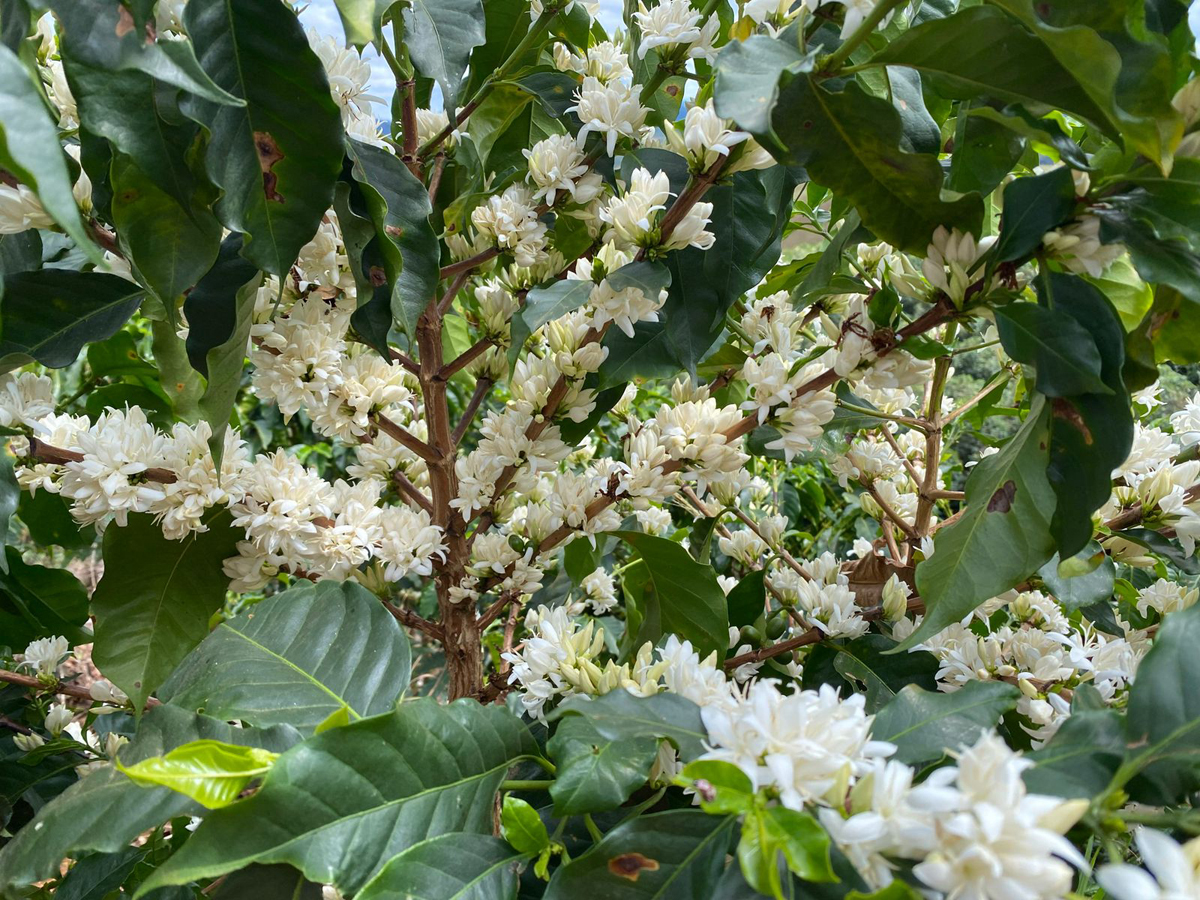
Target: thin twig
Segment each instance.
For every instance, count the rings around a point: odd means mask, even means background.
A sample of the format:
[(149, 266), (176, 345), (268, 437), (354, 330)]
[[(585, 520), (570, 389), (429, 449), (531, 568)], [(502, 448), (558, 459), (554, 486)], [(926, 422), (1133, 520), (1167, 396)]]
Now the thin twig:
[(427, 462), (435, 461), (437, 457), (432, 447), (383, 414), (376, 412), (371, 415), (372, 420), (380, 430), (387, 434)]
[(397, 605), (385, 600), (381, 600), (382, 604), (393, 617), (400, 623), (423, 633), (439, 642), (444, 639), (443, 629), (437, 624), (425, 619), (412, 610)]
[(466, 431), (494, 384), (490, 378), (481, 377), (476, 380), (476, 385), (472, 396), (451, 436), (452, 442), (456, 448), (462, 440)]
[(494, 340), (490, 338), (485, 338), (478, 341), (452, 361), (444, 366), (435, 377), (446, 382), (458, 372), (465, 368), (490, 349), (494, 344)]
[(431, 501), (404, 473), (401, 469), (397, 468), (392, 471), (391, 477), (398, 491), (408, 500), (432, 515), (433, 509)]

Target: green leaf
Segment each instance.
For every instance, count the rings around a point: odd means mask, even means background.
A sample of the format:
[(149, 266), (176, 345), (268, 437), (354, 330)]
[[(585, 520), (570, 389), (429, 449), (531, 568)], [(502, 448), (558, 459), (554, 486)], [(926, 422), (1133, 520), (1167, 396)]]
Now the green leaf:
[(808, 882), (829, 882), (838, 880), (832, 869), (830, 854), (831, 842), (829, 836), (812, 815), (780, 806), (756, 809), (743, 820), (741, 837), (736, 853), (741, 870), (748, 883), (760, 892), (784, 900), (779, 861), (781, 856), (789, 871)]
[(1115, 564), (1096, 541), (1090, 541), (1079, 554), (1060, 562), (1060, 555), (1056, 553), (1039, 571), (1039, 576), (1062, 608), (1069, 613), (1111, 598), (1115, 584)]
[(200, 418), (199, 401), (206, 388), (199, 373), (192, 368), (186, 352), (186, 340), (180, 337), (169, 321), (153, 319), (150, 323), (152, 337), (151, 355), (157, 366), (152, 368), (159, 386), (170, 402), (175, 419), (195, 424)]
[(1155, 292), (1138, 275), (1128, 257), (1121, 257), (1115, 261), (1106, 269), (1101, 277), (1085, 276), (1085, 280), (1097, 287), (1110, 302), (1120, 318), (1122, 325), (1126, 331), (1132, 331), (1142, 321), (1153, 305)]
[(186, 743), (161, 756), (148, 758), (128, 766), (117, 763), (117, 768), (138, 784), (163, 786), (189, 797), (208, 809), (217, 809), (235, 802), (244, 788), (252, 781), (266, 775), (278, 755), (258, 748), (233, 745), (209, 739)]
[[(107, 140), (118, 153), (128, 156), (153, 185), (176, 201), (183, 209), (191, 211), (196, 200), (198, 180), (188, 164), (199, 130), (197, 125), (179, 115), (169, 89), (146, 73), (134, 69), (112, 70), (86, 65), (74, 55), (72, 38), (68, 34), (63, 41), (64, 69), (77, 105), (83, 133)], [(196, 208), (197, 224), (212, 218), (211, 214)], [(85, 141), (83, 163), (88, 170), (87, 145)]]
[(698, 564), (681, 545), (667, 539), (632, 531), (618, 531), (612, 533), (639, 553), (649, 571), (650, 583), (647, 587), (645, 617), (636, 642), (655, 641), (664, 634), (677, 634), (682, 639), (690, 640), (702, 658), (715, 651), (718, 661), (723, 660), (728, 644), (728, 615), (726, 599), (711, 566)]
[(802, 55), (792, 42), (761, 35), (752, 35), (744, 41), (729, 41), (721, 50), (716, 61), (716, 76), (713, 92), (715, 107), (718, 114), (735, 122), (738, 127), (757, 135), (765, 135), (770, 132), (772, 111), (778, 99), (780, 79), (786, 72), (789, 76), (811, 71), (816, 51)]
[(295, 866), (311, 880), (335, 885), (342, 893), (357, 893), (392, 857), (421, 840), (450, 832), (491, 833), (492, 800), (509, 767), (522, 758), (536, 754), (537, 747), (525, 726), (507, 710), (466, 700), (443, 707), (426, 698), (403, 703), (396, 711), (329, 730), (293, 748), (278, 758), (257, 793), (245, 800), (210, 814), (182, 848), (140, 885), (138, 898), (157, 888), (215, 876), (255, 863), (283, 862)]
[(505, 840), (521, 854), (537, 854), (550, 846), (550, 839), (544, 823), (534, 808), (529, 803), (511, 795), (505, 795), (501, 812), (501, 832)]
[[(306, 879), (295, 869), (286, 865), (253, 865), (230, 875), (222, 882), (213, 896), (218, 900), (323, 900), (322, 886)], [(167, 900), (166, 892), (160, 892), (154, 900)]]
[(898, 748), (894, 758), (908, 764), (931, 762), (942, 758), (947, 751), (954, 751), (974, 743), (982, 733), (994, 728), (1004, 713), (1014, 709), (1020, 694), (1015, 686), (1000, 682), (971, 682), (951, 693), (928, 691), (913, 684), (903, 688), (896, 697), (876, 714), (872, 730), (873, 739), (894, 743)]
[(435, 294), (439, 278), (439, 251), (437, 239), (427, 219), (432, 210), (426, 189), (397, 157), (380, 148), (349, 139), (348, 151), (353, 162), (352, 176), (362, 188), (368, 211), (376, 229), (376, 241), (391, 288), (391, 313), (398, 327), (412, 337), (415, 333), (417, 320)]
[(960, 520), (937, 531), (934, 555), (916, 567), (917, 592), (924, 600), (927, 612), (921, 626), (895, 649), (906, 650), (970, 614), (978, 605), (1006, 591), (1039, 569), (1055, 551), (1049, 528), (1056, 500), (1046, 474), (1050, 409), (1039, 394), (1019, 431), (1002, 446), (999, 452), (978, 462), (966, 484), (966, 507)]
[(544, 900), (577, 900), (581, 897), (600, 900), (709, 900), (725, 866), (725, 859), (736, 816), (714, 817), (697, 810), (683, 809), (636, 817), (614, 828), (590, 851), (558, 869), (544, 894)]
[(705, 812), (717, 814), (726, 813), (743, 814), (749, 812), (754, 805), (755, 793), (754, 785), (742, 769), (732, 763), (716, 760), (698, 760), (686, 765), (677, 780), (693, 790), (699, 799), (701, 807)]
[(179, 297), (196, 284), (217, 258), (221, 235), (220, 225), (207, 210), (200, 209), (189, 212), (126, 156), (118, 155), (113, 160), (111, 178), (113, 197), (111, 203), (112, 220), (134, 270), (163, 303), (172, 319)]
[(1128, 209), (1096, 207), (1094, 213), (1101, 221), (1101, 240), (1105, 243), (1121, 242), (1128, 250), (1133, 264), (1143, 279), (1149, 283), (1173, 288), (1195, 303), (1200, 304), (1200, 254), (1195, 250), (1196, 240), (1168, 238), (1159, 234), (1152, 223), (1132, 215)]
[(112, 892), (117, 891), (147, 853), (144, 849), (133, 847), (111, 853), (91, 854), (80, 859), (71, 868), (54, 892), (55, 900), (101, 900)]
[(561, 720), (553, 736), (547, 744), (547, 752), (556, 763), (555, 779), (549, 790), (554, 806), (555, 815), (561, 816), (604, 811), (619, 807), (632, 795), (633, 791), (645, 784), (658, 754), (659, 740), (654, 736), (605, 738), (585, 716), (567, 716)]
[[(9, 893), (58, 875), (63, 858), (91, 852), (119, 852), (142, 833), (174, 817), (201, 814), (204, 809), (186, 797), (164, 787), (142, 788), (108, 764), (77, 782), (37, 812), (37, 816), (0, 850), (0, 892)], [(121, 750), (120, 757), (125, 766), (163, 754), (191, 740), (210, 739), (281, 752), (300, 739), (295, 730), (284, 726), (270, 729), (236, 728), (219, 720), (164, 705), (151, 708), (140, 722), (138, 731), (131, 743)]]
[[(208, 76), (196, 58), (190, 42), (167, 40), (159, 41), (149, 40), (136, 26), (127, 9), (117, 0), (54, 0), (51, 4), (64, 35), (63, 52), (91, 68), (109, 71), (136, 70), (216, 104), (241, 107), (244, 103)], [(190, 32), (200, 45), (204, 42), (200, 35)]]
[(1194, 606), (1165, 616), (1152, 648), (1138, 667), (1137, 678), (1129, 692), (1126, 721), (1126, 744), (1129, 758), (1122, 770), (1126, 778), (1150, 766), (1144, 775), (1164, 787), (1167, 805), (1182, 802), (1183, 794), (1195, 789), (1200, 776), (1200, 696), (1192, 688), (1200, 674), (1200, 656), (1195, 652), (1200, 640), (1200, 606)]
[(81, 527), (70, 515), (68, 502), (58, 494), (52, 494), (43, 490), (33, 494), (22, 492), (18, 507), (18, 516), (29, 530), (33, 542), (42, 545), (58, 545), (68, 550), (79, 549), (91, 546), (96, 536), (93, 526)]
[(380, 32), (380, 20), (382, 15), (395, 0), (335, 0), (335, 4), (341, 20), (347, 43), (351, 44), (361, 50), (367, 45), (375, 41)]
[(235, 325), (231, 335), (223, 343), (208, 350), (205, 358), (207, 385), (197, 406), (201, 414), (211, 427), (209, 446), (215, 465), (221, 466), (225, 435), (242, 382), (247, 347), (258, 289), (258, 279), (253, 279), (238, 290), (235, 296)]
[(587, 303), (594, 285), (591, 281), (567, 278), (529, 289), (524, 305), (511, 317), (511, 342), (508, 354), (510, 369), (524, 348), (525, 341), (541, 326), (577, 309)]
[(405, 41), (414, 64), (419, 72), (426, 77), (436, 80), (441, 88), (446, 110), (457, 110), (458, 91), (473, 48), (485, 43), (484, 8), (480, 0), (413, 0), (412, 4), (404, 8)]
[(854, 205), (862, 217), (863, 224), (882, 239), (905, 251), (924, 253), (935, 228), (941, 225), (980, 235), (981, 199), (974, 193), (949, 202), (940, 199), (943, 173), (935, 155), (908, 153), (900, 148), (902, 133), (900, 116), (889, 102), (866, 94), (857, 84), (850, 81), (840, 93), (832, 93), (808, 77), (797, 77), (783, 89), (773, 117), (774, 128), (786, 150), (781, 163), (804, 166), (814, 182), (829, 188)]
[(1120, 764), (1126, 750), (1121, 717), (1114, 709), (1073, 711), (1044, 746), (1025, 756), (1033, 765), (1023, 773), (1028, 790), (1042, 794), (1071, 798), (1093, 798), (1107, 787)]
[(223, 509), (208, 520), (209, 530), (180, 541), (168, 541), (150, 515), (132, 515), (125, 527), (111, 527), (105, 531), (103, 550), (105, 570), (92, 598), (96, 634), (93, 657), (98, 668), (130, 697), (135, 709), (141, 710), (147, 699), (191, 649), (206, 636), (210, 616), (223, 604), (229, 580), (222, 570), (222, 561), (235, 554), (235, 544), (243, 534), (228, 525), (230, 514)]
[(247, 235), (241, 253), (260, 269), (279, 276), (286, 275), (302, 246), (312, 238), (333, 198), (334, 185), (341, 170), (344, 139), (340, 113), (330, 94), (323, 66), (311, 48), (296, 16), (276, 0), (227, 1), (188, 5), (184, 23), (197, 47), (201, 66), (221, 89), (246, 102), (244, 106), (226, 106), (186, 96), (182, 110), (210, 132), (204, 160), (210, 181), (224, 192), (213, 210), (227, 229)]
[(1104, 296), (1093, 286), (1078, 277), (1059, 273), (1051, 273), (1038, 284), (1043, 299), (1053, 298), (1055, 310), (1072, 316), (1077, 324), (1089, 332), (1102, 362), (1101, 378), (1108, 391), (1051, 400), (1050, 454), (1047, 475), (1058, 499), (1050, 530), (1060, 553), (1069, 556), (1079, 552), (1091, 539), (1094, 529), (1091, 515), (1109, 500), (1112, 488), (1112, 472), (1126, 460), (1133, 443), (1134, 424), (1129, 395), (1122, 378), (1125, 362), (1124, 333), (1117, 314)]
[(0, 580), (0, 624), (2, 628), (0, 642), (19, 650), (32, 640), (61, 634), (74, 643), (87, 643), (91, 638), (84, 628), (88, 618), (88, 597), (85, 588), (76, 576), (66, 570), (25, 563), (17, 547), (9, 546), (3, 550), (4, 565)]
[(65, 269), (44, 269), (5, 276), (2, 306), (3, 338), (0, 342), (0, 371), (10, 371), (33, 360), (51, 368), (62, 368), (73, 364), (84, 344), (109, 338), (132, 316), (142, 301), (144, 293), (140, 287), (114, 275), (81, 272)]
[(162, 697), (173, 704), (260, 726), (286, 722), (307, 735), (339, 710), (348, 709), (353, 719), (390, 711), (409, 683), (411, 664), (409, 641), (394, 619), (368, 590), (355, 583), (322, 582), (316, 585), (302, 584), (252, 606), (247, 611), (218, 625), (174, 672), (161, 689)]
[(617, 690), (596, 698), (568, 697), (549, 715), (550, 721), (559, 721), (569, 716), (581, 715), (602, 738), (614, 741), (648, 737), (666, 738), (675, 746), (685, 763), (697, 758), (705, 752), (706, 733), (696, 704), (677, 694), (661, 693), (648, 697), (637, 697), (624, 690)]
[[(736, 173), (729, 184), (712, 189), (704, 197), (713, 203), (711, 230), (717, 238), (714, 246), (705, 252), (692, 247), (670, 254), (668, 261), (671, 277), (669, 296), (662, 312), (666, 319), (666, 335), (679, 365), (693, 373), (720, 339), (727, 311), (748, 290), (755, 286), (779, 260), (782, 232), (791, 215), (795, 181), (785, 168), (777, 165), (768, 170)], [(601, 368), (601, 381), (613, 377), (606, 367)]]
[(1092, 335), (1068, 313), (1033, 303), (1014, 303), (994, 310), (997, 327), (1003, 347), (1012, 358), (1036, 369), (1036, 386), (1038, 391), (1050, 397), (1064, 397), (1087, 393), (1112, 394), (1112, 390), (1101, 380), (1102, 358)]
[[(6, 46), (0, 46), (0, 165), (35, 192), (45, 210), (64, 230), (93, 262), (99, 264), (104, 257), (85, 231), (72, 191), (72, 181), (55, 125), (50, 120), (38, 86), (16, 54)], [(9, 315), (5, 309), (4, 319), (7, 325)]]
[[(13, 515), (17, 511), (22, 492), (15, 476), (13, 461), (7, 450), (0, 450), (0, 546), (6, 545), (10, 521)], [(6, 574), (10, 571), (7, 559), (7, 553), (0, 554), (0, 571)]]
[(758, 569), (745, 575), (727, 595), (729, 626), (740, 627), (752, 624), (765, 610), (765, 569)]
[(1044, 235), (1068, 219), (1076, 206), (1075, 188), (1070, 168), (1062, 166), (1041, 175), (1018, 178), (1004, 188), (1000, 237), (995, 245), (994, 257), (997, 262), (1021, 260), (1033, 253), (1042, 243)]
[(993, 4), (1008, 11), (1031, 29), (1103, 113), (1110, 133), (1118, 129), (1131, 148), (1145, 155), (1165, 171), (1170, 171), (1172, 152), (1182, 133), (1182, 118), (1168, 103), (1173, 75), (1169, 54), (1162, 44), (1136, 40), (1121, 22), (1120, 33), (1100, 33), (1088, 25), (1105, 14), (1107, 5), (1086, 0), (1068, 0), (1048, 8), (1046, 18), (1039, 14), (1039, 7), (1035, 0), (990, 0)]
[(895, 642), (883, 635), (869, 634), (842, 644), (830, 641), (828, 645), (835, 654), (833, 661), (834, 669), (847, 680), (859, 683), (864, 686), (867, 712), (872, 714), (892, 700), (903, 687), (912, 684), (931, 690), (937, 689), (935, 677), (939, 667), (937, 659), (931, 653), (917, 652), (891, 655), (886, 652), (895, 646)]
[(184, 311), (189, 327), (186, 343), (187, 355), (194, 369), (207, 377), (209, 353), (224, 345), (229, 345), (239, 322), (239, 291), (259, 274), (258, 267), (241, 256), (243, 236), (235, 232), (228, 235), (222, 242), (214, 265), (189, 294), (184, 303)]
[(393, 858), (356, 896), (356, 900), (495, 900), (517, 896), (517, 866), (527, 855), (515, 852), (502, 841), (488, 835), (455, 833), (442, 835), (415, 844)]
[(966, 100), (984, 96), (1066, 110), (1105, 127), (1109, 125), (1108, 116), (1045, 43), (1035, 37), (1013, 17), (990, 6), (975, 6), (910, 29), (891, 41), (870, 60), (875, 64), (910, 66), (930, 77), (937, 91), (947, 97)]

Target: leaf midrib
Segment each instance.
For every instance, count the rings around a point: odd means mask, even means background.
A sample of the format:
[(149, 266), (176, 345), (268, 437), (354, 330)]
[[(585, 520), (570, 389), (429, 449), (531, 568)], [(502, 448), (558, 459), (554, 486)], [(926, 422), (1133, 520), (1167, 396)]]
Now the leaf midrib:
[(313, 685), (319, 688), (336, 701), (339, 706), (344, 706), (358, 719), (363, 715), (346, 700), (320, 681), (313, 675), (279, 653), (253, 639), (244, 633), (234, 628), (227, 623), (223, 623), (221, 627), (240, 638), (251, 646), (296, 672)]

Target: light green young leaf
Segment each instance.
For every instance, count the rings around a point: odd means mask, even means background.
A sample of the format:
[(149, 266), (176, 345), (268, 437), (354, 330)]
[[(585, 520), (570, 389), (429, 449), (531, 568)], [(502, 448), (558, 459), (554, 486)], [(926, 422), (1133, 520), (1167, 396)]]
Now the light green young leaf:
[(190, 742), (173, 749), (163, 756), (151, 757), (127, 766), (118, 761), (117, 769), (139, 784), (165, 786), (194, 800), (209, 809), (216, 809), (232, 804), (251, 781), (263, 777), (270, 769), (278, 755), (258, 748), (228, 744), (215, 740), (208, 739)]
[(504, 797), (501, 812), (501, 832), (503, 837), (514, 849), (523, 854), (538, 854), (550, 846), (550, 839), (545, 825), (535, 809), (527, 802), (509, 794)]

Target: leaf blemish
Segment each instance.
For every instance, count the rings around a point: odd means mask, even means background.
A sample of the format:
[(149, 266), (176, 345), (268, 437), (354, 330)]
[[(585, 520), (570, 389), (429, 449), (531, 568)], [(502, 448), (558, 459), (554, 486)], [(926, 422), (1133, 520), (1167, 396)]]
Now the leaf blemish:
[(117, 38), (120, 39), (132, 32), (135, 28), (135, 23), (131, 13), (125, 6), (118, 6), (118, 19), (114, 30)]
[(1067, 401), (1057, 397), (1053, 402), (1053, 414), (1055, 418), (1061, 419), (1080, 433), (1086, 445), (1091, 446), (1094, 442), (1094, 436), (1076, 407)]
[(283, 203), (285, 198), (276, 191), (277, 176), (272, 170), (275, 164), (284, 158), (284, 154), (280, 150), (275, 140), (269, 132), (256, 132), (254, 134), (254, 142), (262, 173), (264, 194), (268, 200)]
[(608, 867), (611, 872), (619, 877), (625, 878), (631, 881), (637, 881), (642, 870), (655, 871), (659, 869), (658, 860), (650, 859), (637, 852), (631, 852), (611, 858), (608, 863)]
[(1011, 509), (1012, 505), (1017, 489), (1014, 481), (1010, 479), (997, 489), (990, 499), (986, 509), (989, 513), (993, 512), (1008, 513)]

